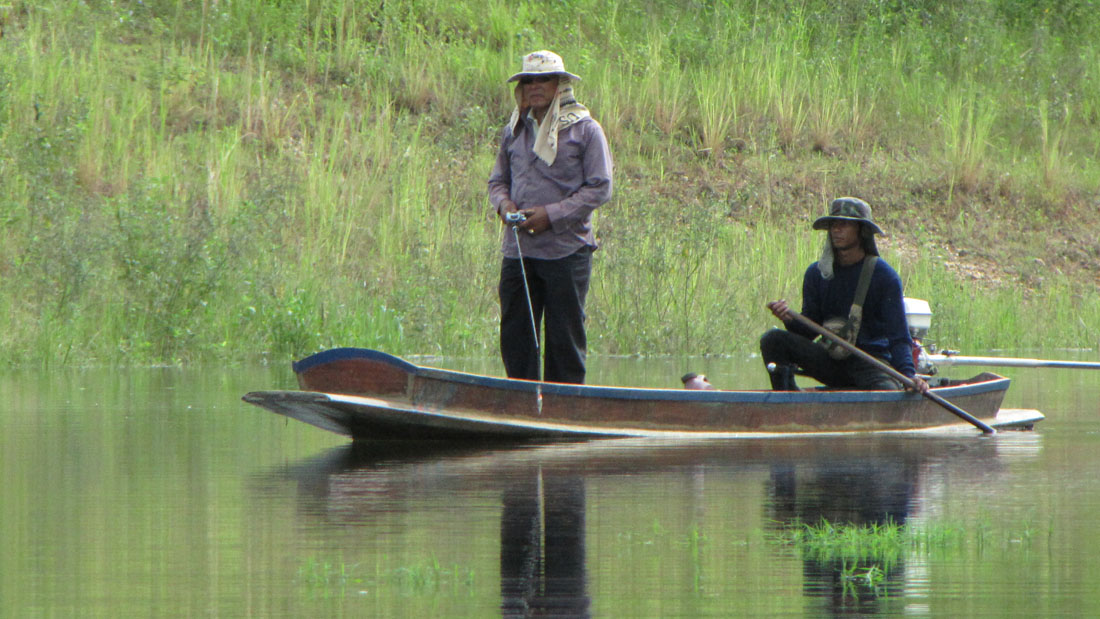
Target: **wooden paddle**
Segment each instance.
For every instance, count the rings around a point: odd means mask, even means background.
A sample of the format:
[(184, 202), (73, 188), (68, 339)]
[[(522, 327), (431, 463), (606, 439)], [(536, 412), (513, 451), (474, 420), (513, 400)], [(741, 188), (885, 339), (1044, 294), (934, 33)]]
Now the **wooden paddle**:
[[(797, 321), (810, 328), (818, 334), (835, 342), (848, 351), (863, 360), (884, 371), (911, 389), (916, 389), (915, 383), (913, 379), (902, 374), (886, 363), (874, 357), (853, 345), (842, 337), (822, 327), (813, 321), (788, 308), (788, 313)], [(996, 434), (995, 429), (935, 393), (929, 391), (921, 394), (979, 429), (985, 434)]]

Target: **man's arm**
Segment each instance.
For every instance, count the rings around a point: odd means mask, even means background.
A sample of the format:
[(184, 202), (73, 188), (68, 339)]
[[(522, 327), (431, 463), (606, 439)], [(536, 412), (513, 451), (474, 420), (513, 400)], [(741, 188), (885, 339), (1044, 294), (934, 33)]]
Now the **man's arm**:
[(511, 197), (511, 174), (510, 163), (507, 151), (510, 133), (509, 129), (505, 128), (502, 132), (496, 160), (488, 181), (489, 200), (499, 218), (503, 220), (505, 213), (517, 211), (517, 206)]
[(550, 226), (557, 230), (583, 220), (601, 205), (609, 201), (612, 195), (612, 186), (613, 164), (609, 147), (602, 129), (598, 123), (593, 120), (579, 123), (575, 128), (582, 131), (583, 153), (582, 168), (583, 182), (577, 190), (559, 202), (543, 205)]
[[(804, 271), (802, 291), (802, 315), (820, 325), (822, 321), (819, 296), (820, 272), (814, 262)], [(786, 329), (813, 341), (818, 335), (811, 329), (798, 322), (784, 322)]]
[(884, 279), (879, 311), (882, 322), (886, 327), (887, 346), (890, 354), (891, 364), (899, 373), (910, 377), (915, 376), (915, 368), (912, 356), (912, 340), (908, 330), (908, 325), (903, 302), (904, 297), (902, 283), (899, 276), (890, 268), (883, 268)]

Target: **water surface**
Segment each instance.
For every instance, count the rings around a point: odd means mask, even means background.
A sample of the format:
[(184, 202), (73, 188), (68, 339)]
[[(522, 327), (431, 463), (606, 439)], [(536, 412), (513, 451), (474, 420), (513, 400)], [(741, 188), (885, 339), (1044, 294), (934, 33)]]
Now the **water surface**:
[[(0, 545), (0, 616), (522, 616), (529, 613), (595, 617), (877, 614), (886, 616), (1083, 615), (1100, 608), (1100, 536), (1094, 522), (1100, 506), (1100, 371), (1005, 369), (1014, 380), (1005, 406), (1040, 409), (1049, 416), (1033, 432), (950, 438), (848, 438), (677, 443), (631, 440), (504, 446), (366, 443), (352, 447), (345, 439), (240, 402), (245, 391), (293, 386), (288, 367), (241, 369), (163, 369), (20, 372), (0, 376)], [(674, 387), (684, 371), (706, 372), (717, 386), (764, 387), (758, 359), (607, 359), (592, 359), (592, 383)], [(926, 533), (925, 543), (855, 563), (782, 542), (784, 530), (822, 520), (871, 526), (891, 522)], [(496, 372), (494, 361), (453, 359), (430, 362), (464, 370)], [(953, 367), (952, 377), (977, 372)]]

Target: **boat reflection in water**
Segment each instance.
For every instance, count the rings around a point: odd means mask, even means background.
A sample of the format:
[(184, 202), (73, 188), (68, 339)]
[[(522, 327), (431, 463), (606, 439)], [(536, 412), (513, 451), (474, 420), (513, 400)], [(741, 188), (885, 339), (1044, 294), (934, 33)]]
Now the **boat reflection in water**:
[[(279, 472), (297, 482), (299, 500), (313, 504), (299, 513), (314, 513), (330, 524), (371, 526), (379, 514), (408, 513), (462, 503), (457, 497), (500, 498), (493, 515), (499, 514), (500, 609), (503, 616), (588, 616), (591, 608), (590, 549), (606, 549), (618, 543), (616, 539), (588, 540), (592, 535), (608, 535), (605, 518), (595, 530), (585, 525), (588, 511), (642, 512), (664, 499), (671, 475), (681, 474), (685, 484), (677, 492), (699, 505), (724, 503), (739, 511), (756, 509), (764, 530), (774, 533), (804, 524), (858, 525), (911, 524), (933, 513), (944, 485), (983, 487), (998, 476), (1006, 449), (1013, 458), (1038, 451), (1041, 437), (1033, 433), (1014, 433), (989, 440), (897, 437), (699, 442), (682, 444), (636, 439), (496, 447), (444, 446), (426, 448), (402, 443), (355, 443)], [(913, 602), (927, 585), (921, 561), (899, 555), (876, 564), (874, 557), (859, 564), (860, 569), (878, 568), (884, 577), (872, 587), (853, 584), (853, 562), (798, 549), (803, 571), (803, 592), (814, 612), (832, 614), (890, 612)], [(706, 574), (711, 583), (729, 583), (728, 574)], [(725, 528), (712, 511), (706, 526)], [(607, 495), (607, 489), (629, 483), (628, 491)], [(744, 520), (743, 513), (717, 515), (719, 519)], [(792, 549), (776, 544), (776, 553), (790, 555)], [(607, 557), (591, 557), (607, 570)], [(485, 513), (472, 518), (484, 523)], [(735, 492), (735, 497), (711, 494)]]

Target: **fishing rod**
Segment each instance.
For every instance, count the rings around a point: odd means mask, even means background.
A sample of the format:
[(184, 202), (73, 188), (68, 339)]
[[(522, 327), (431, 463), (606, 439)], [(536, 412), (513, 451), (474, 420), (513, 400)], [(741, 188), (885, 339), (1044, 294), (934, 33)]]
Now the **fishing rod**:
[(523, 258), (519, 232), (519, 225), (526, 220), (526, 216), (520, 211), (505, 213), (505, 220), (511, 225), (515, 241), (517, 254), (520, 265), (526, 299), (530, 317), (531, 331), (534, 343), (536, 360), (536, 398), (538, 414), (541, 415), (543, 399), (541, 390), (542, 382), (542, 362), (538, 332)]

